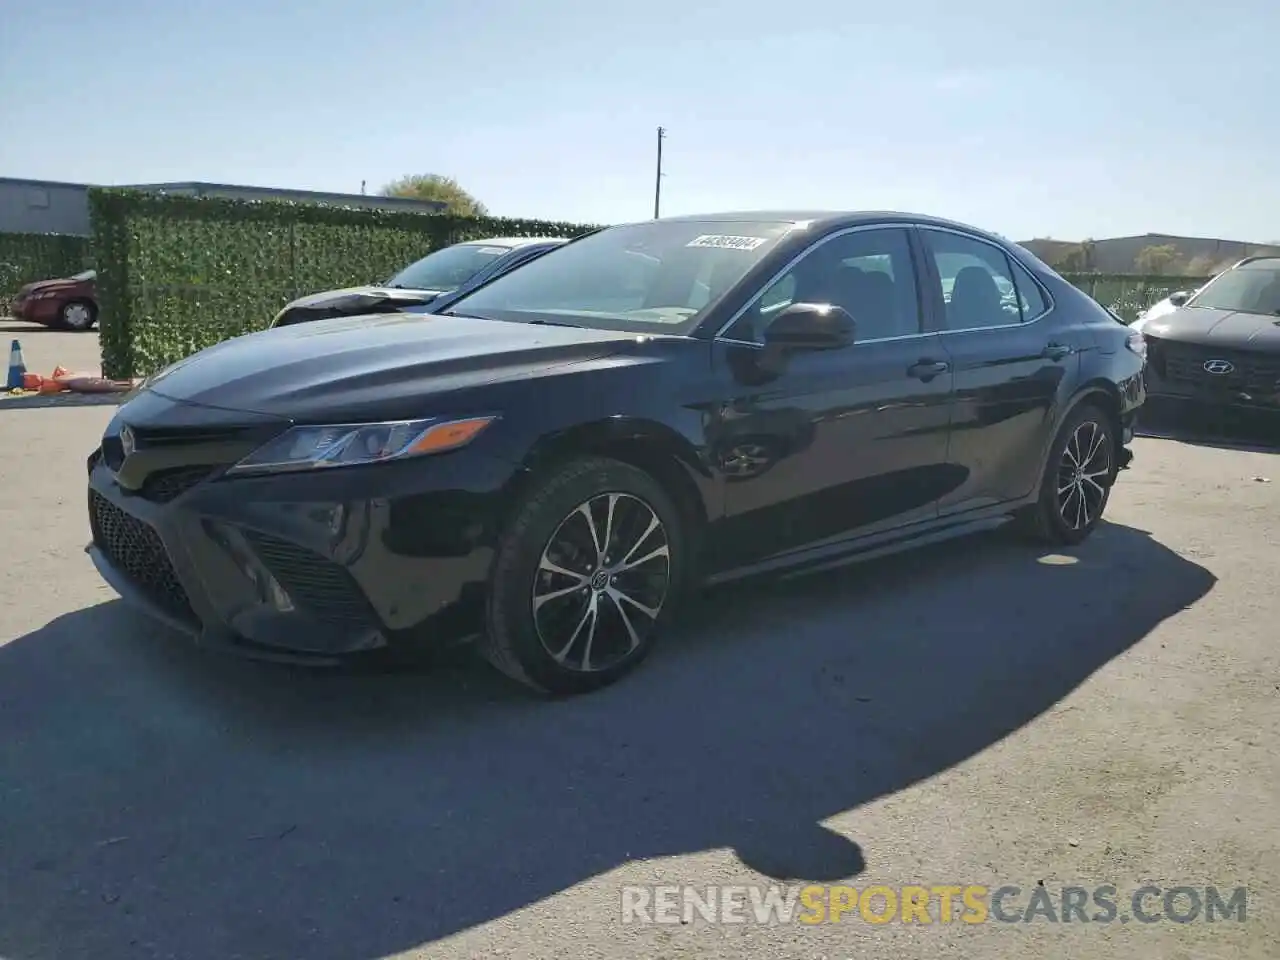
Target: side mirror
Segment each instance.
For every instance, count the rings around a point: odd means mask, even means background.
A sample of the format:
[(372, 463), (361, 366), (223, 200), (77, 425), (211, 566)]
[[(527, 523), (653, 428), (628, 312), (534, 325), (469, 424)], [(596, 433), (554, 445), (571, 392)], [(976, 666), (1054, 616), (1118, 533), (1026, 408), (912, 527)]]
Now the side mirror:
[(1168, 299), (1171, 305), (1175, 307), (1181, 307), (1186, 304), (1192, 294), (1186, 291), (1178, 291), (1170, 295)]
[(840, 306), (823, 303), (793, 303), (780, 312), (764, 331), (765, 345), (792, 351), (826, 350), (843, 348), (855, 342), (856, 323), (849, 313)]

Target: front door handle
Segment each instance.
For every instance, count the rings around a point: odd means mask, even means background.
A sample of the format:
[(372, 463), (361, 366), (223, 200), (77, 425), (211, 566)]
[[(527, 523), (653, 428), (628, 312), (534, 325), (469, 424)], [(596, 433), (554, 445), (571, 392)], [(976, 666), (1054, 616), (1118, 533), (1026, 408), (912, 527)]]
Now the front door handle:
[(922, 359), (908, 368), (908, 374), (913, 377), (927, 382), (948, 371), (950, 367), (949, 363), (926, 359)]
[(1059, 361), (1072, 354), (1073, 350), (1071, 346), (1054, 342), (1047, 344), (1042, 352), (1042, 357), (1055, 361)]

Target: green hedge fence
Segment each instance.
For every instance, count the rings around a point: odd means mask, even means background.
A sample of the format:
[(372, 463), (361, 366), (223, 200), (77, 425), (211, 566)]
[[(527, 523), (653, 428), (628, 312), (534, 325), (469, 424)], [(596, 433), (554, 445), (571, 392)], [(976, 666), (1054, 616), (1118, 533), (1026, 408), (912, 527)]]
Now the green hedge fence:
[(20, 288), (28, 282), (73, 275), (92, 266), (90, 239), (86, 237), (56, 234), (0, 233), (0, 313)]
[(115, 378), (145, 376), (199, 350), (229, 338), (265, 328), (280, 308), (295, 297), (329, 289), (366, 284), (388, 277), (433, 250), (464, 240), (501, 236), (576, 236), (596, 228), (590, 225), (501, 218), (477, 218), (281, 201), (250, 201), (97, 188), (89, 191), (94, 248), (98, 256), (99, 325), (104, 375)]
[(1192, 291), (1207, 283), (1210, 277), (1124, 275), (1120, 274), (1075, 274), (1067, 273), (1062, 276), (1129, 323), (1133, 322), (1141, 311), (1178, 291)]
[[(116, 378), (143, 376), (217, 342), (265, 328), (282, 305), (299, 296), (328, 289), (366, 284), (391, 275), (431, 251), (464, 240), (498, 236), (576, 236), (596, 228), (592, 225), (498, 218), (472, 218), (282, 201), (251, 201), (96, 188), (89, 191), (100, 308), (100, 337), (105, 375)], [(1142, 309), (1178, 290), (1200, 286), (1203, 278), (1068, 274), (1068, 279), (1130, 323)], [(87, 258), (70, 254), (75, 244), (65, 245), (66, 253), (80, 268)], [(48, 277), (73, 272), (69, 266), (44, 271)]]

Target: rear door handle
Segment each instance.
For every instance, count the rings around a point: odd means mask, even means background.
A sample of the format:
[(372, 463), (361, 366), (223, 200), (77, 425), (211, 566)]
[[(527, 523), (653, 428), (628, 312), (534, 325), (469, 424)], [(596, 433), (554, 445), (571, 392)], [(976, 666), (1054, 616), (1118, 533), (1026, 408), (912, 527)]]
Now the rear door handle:
[(926, 359), (922, 359), (908, 368), (908, 375), (926, 382), (946, 372), (950, 369), (949, 363)]
[(1055, 361), (1059, 361), (1072, 354), (1074, 349), (1068, 345), (1052, 342), (1045, 346), (1042, 352), (1042, 357)]

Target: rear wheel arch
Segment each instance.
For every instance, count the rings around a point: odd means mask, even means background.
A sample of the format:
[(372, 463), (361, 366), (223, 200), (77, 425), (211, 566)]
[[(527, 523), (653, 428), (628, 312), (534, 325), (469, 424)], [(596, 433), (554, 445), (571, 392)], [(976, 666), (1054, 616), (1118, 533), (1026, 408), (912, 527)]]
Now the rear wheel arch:
[(1041, 455), (1041, 461), (1035, 489), (1039, 491), (1046, 471), (1049, 467), (1049, 457), (1056, 439), (1064, 423), (1081, 404), (1091, 403), (1107, 414), (1117, 446), (1121, 443), (1123, 428), (1121, 414), (1121, 398), (1118, 388), (1111, 382), (1101, 378), (1097, 378), (1084, 383), (1062, 405), (1059, 412), (1052, 422), (1052, 429), (1048, 430)]
[(1091, 402), (1108, 415), (1115, 439), (1118, 444), (1121, 440), (1123, 431), (1122, 414), (1122, 402), (1119, 390), (1113, 383), (1100, 377), (1086, 383), (1074, 394), (1064, 409), (1062, 416), (1059, 420), (1059, 426), (1080, 403)]

